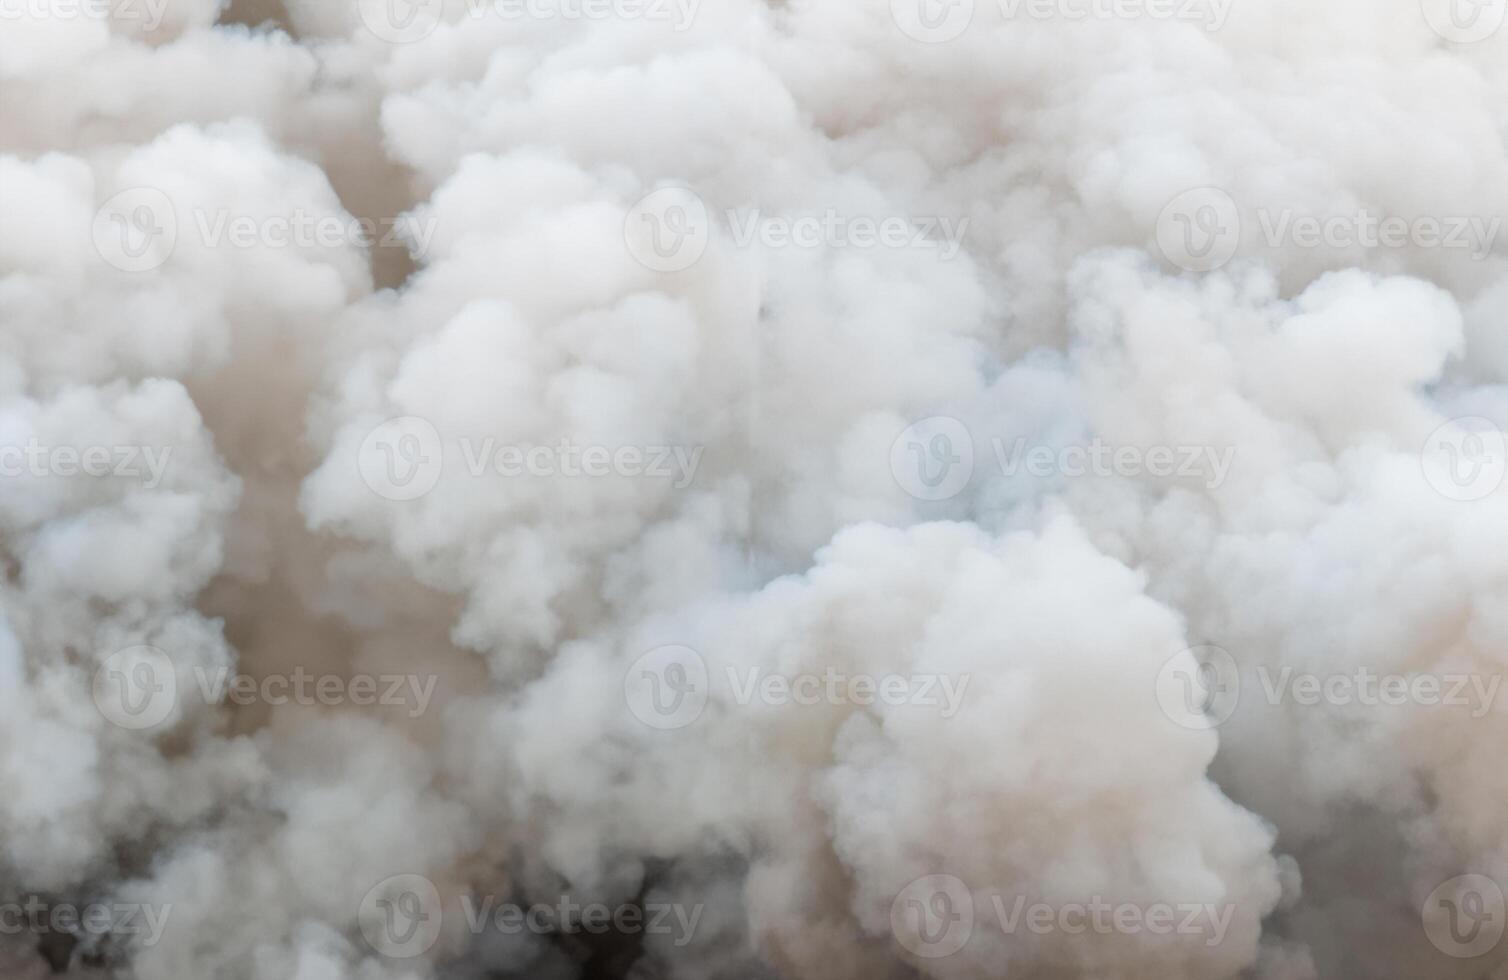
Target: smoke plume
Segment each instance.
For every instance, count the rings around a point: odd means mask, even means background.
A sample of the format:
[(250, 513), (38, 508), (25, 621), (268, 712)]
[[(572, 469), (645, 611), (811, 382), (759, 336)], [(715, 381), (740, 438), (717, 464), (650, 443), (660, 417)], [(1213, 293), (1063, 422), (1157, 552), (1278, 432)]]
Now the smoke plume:
[(1508, 658), (1508, 250), (1508, 0), (33, 0), (0, 1), (0, 977), (111, 980), (903, 980), (1487, 980), (1508, 975), (1508, 773), (1499, 686)]

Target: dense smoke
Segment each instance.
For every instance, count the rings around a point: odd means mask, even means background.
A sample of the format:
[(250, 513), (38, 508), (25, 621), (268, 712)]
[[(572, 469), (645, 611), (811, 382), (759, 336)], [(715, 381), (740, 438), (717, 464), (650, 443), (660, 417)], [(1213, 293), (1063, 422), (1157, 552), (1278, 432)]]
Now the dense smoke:
[(0, 977), (148, 980), (826, 980), (931, 977), (953, 980), (1477, 980), (1507, 976), (1508, 710), (1496, 700), (1508, 650), (1508, 249), (1508, 0), (0, 0)]

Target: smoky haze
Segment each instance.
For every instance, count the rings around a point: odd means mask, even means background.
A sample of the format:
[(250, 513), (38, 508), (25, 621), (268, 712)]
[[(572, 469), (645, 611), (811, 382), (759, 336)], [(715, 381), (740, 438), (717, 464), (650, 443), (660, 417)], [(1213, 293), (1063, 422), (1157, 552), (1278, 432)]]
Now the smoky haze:
[(1507, 976), (1508, 718), (1497, 697), (1508, 654), (1508, 250), (1508, 0), (0, 0), (0, 977), (144, 980), (995, 980), (1485, 980)]

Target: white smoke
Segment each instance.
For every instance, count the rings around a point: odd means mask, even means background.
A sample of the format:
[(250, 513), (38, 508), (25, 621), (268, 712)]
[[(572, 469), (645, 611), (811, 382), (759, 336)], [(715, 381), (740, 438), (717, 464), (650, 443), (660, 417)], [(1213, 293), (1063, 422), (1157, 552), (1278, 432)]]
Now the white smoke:
[[(1507, 255), (1496, 237), (1508, 212), (1508, 0), (0, 0), (0, 976), (201, 980), (427, 980), (431, 978), (1057, 978), (1482, 980), (1508, 971), (1505, 713), (1496, 699), (1507, 652)], [(56, 913), (94, 909), (99, 928)]]

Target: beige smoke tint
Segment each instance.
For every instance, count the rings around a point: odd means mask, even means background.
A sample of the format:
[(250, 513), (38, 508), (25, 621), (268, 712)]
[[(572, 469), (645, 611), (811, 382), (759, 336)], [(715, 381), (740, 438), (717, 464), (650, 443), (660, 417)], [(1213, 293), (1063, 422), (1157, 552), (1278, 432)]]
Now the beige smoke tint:
[(0, 974), (8, 980), (996, 980), (1491, 980), (1508, 970), (1504, 671), (1508, 664), (1508, 249), (1508, 0), (0, 0)]

